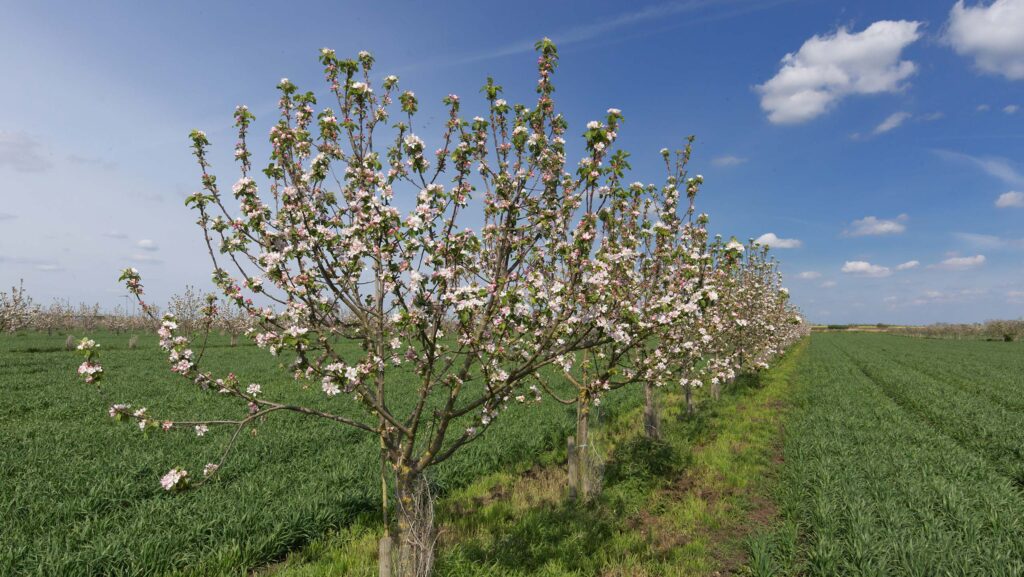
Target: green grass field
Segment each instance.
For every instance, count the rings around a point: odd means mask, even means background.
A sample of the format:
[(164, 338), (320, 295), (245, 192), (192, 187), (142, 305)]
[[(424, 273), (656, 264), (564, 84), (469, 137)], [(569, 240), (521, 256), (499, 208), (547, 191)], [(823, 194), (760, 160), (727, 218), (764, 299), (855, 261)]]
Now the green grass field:
[(754, 540), (752, 566), (754, 575), (902, 575), (915, 576), (962, 575), (995, 576), (1024, 574), (1024, 474), (1024, 346), (1018, 343), (928, 340), (875, 334), (816, 334), (794, 373), (796, 384), (786, 428), (785, 461), (779, 472), (776, 496), (784, 520)]
[[(702, 398), (697, 419), (679, 420), (679, 398), (672, 391), (662, 391), (664, 443), (648, 443), (639, 437), (639, 394), (616, 394), (602, 404), (599, 441), (608, 458), (604, 492), (593, 505), (579, 506), (564, 502), (564, 439), (573, 425), (571, 409), (552, 403), (511, 409), (483, 439), (435, 471), (440, 532), (437, 572), (441, 576), (698, 575), (1023, 575), (1024, 563), (1024, 344), (917, 339), (874, 333), (820, 333), (803, 342), (760, 378), (741, 377), (716, 404)], [(216, 482), (196, 490), (170, 495), (159, 488), (158, 477), (173, 465), (198, 470), (217, 453), (225, 434), (143, 433), (106, 417), (106, 402), (75, 376), (78, 356), (63, 350), (64, 336), (0, 336), (0, 516), (0, 575), (268, 575), (290, 577), (375, 574), (378, 483), (375, 441), (358, 432), (291, 415), (270, 419), (245, 439)], [(168, 372), (154, 337), (143, 337), (139, 350), (127, 350), (127, 335), (101, 335), (109, 398), (181, 417), (234, 413), (235, 404), (196, 391)], [(213, 368), (238, 370), (243, 381), (258, 380), (273, 395), (344, 411), (346, 401), (298, 388), (275, 359), (251, 346), (229, 347), (218, 337), (208, 355)]]
[[(379, 511), (379, 472), (377, 442), (363, 433), (321, 421), (286, 414), (269, 419), (243, 440), (215, 482), (194, 491), (171, 495), (160, 489), (158, 478), (172, 466), (181, 466), (197, 474), (218, 455), (228, 431), (213, 431), (200, 439), (185, 431), (143, 434), (128, 423), (116, 423), (106, 415), (107, 403), (75, 374), (80, 356), (64, 350), (65, 337), (32, 334), (0, 337), (0, 549), (0, 575), (134, 575), (149, 574), (238, 575), (272, 561), (322, 535)], [(170, 372), (153, 336), (142, 336), (137, 350), (127, 350), (128, 335), (99, 335), (107, 377), (103, 384), (110, 401), (149, 407), (150, 413), (184, 418), (239, 414), (238, 404), (198, 390)], [(571, 409), (551, 402), (535, 407), (512, 407), (484, 437), (430, 473), (441, 495), (491, 472), (529, 463), (562, 444), (575, 422)], [(266, 395), (345, 412), (343, 395), (327, 400), (317, 386), (303, 391), (273, 357), (253, 346), (227, 347), (227, 337), (215, 339), (205, 362), (218, 371), (234, 370), (244, 382), (259, 380)], [(625, 406), (634, 407), (639, 398), (631, 393), (610, 395), (601, 412), (608, 419)]]

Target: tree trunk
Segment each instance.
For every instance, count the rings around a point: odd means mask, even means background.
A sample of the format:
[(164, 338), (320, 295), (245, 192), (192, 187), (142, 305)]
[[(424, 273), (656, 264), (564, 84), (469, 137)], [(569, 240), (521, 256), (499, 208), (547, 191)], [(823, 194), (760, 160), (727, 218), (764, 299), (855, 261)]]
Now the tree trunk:
[(660, 428), (659, 417), (656, 403), (654, 387), (650, 382), (644, 382), (644, 398), (645, 402), (644, 407), (643, 421), (645, 433), (648, 438), (652, 440), (660, 440)]
[(578, 461), (576, 448), (575, 437), (569, 436), (567, 442), (567, 456), (568, 478), (568, 489), (567, 498), (571, 501), (575, 501), (577, 497), (578, 477), (579, 479), (578, 466)]
[(396, 482), (397, 506), (397, 530), (393, 534), (391, 568), (391, 577), (428, 577), (432, 574), (436, 536), (434, 521), (433, 502), (426, 479), (422, 474), (407, 473), (398, 475)]
[[(598, 486), (595, 478), (597, 474), (589, 435), (589, 427), (591, 407), (591, 398), (585, 394), (578, 399), (576, 407), (576, 418), (577, 416), (575, 443), (575, 470), (576, 474), (575, 497), (584, 502), (589, 501), (594, 495)], [(574, 493), (570, 489), (570, 494)]]
[(379, 577), (392, 577), (392, 559), (393, 555), (392, 544), (392, 540), (390, 534), (385, 534), (379, 542), (378, 558), (379, 560)]
[(235, 347), (237, 345), (238, 341), (238, 337), (236, 334), (232, 333), (230, 336), (230, 345), (231, 347)]
[(692, 384), (688, 383), (685, 387), (686, 413), (687, 417), (694, 415), (693, 394), (693, 388)]

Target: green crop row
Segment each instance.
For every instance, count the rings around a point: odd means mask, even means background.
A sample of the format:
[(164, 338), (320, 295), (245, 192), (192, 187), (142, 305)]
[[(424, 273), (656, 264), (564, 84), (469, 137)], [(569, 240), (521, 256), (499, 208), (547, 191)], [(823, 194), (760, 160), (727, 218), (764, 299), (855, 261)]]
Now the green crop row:
[[(899, 575), (919, 576), (958, 575), (996, 576), (1024, 574), (1024, 499), (1014, 477), (1020, 466), (1022, 413), (1017, 406), (996, 401), (1006, 392), (1022, 386), (1018, 368), (1024, 348), (1012, 343), (954, 343), (869, 334), (816, 334), (794, 373), (798, 383), (785, 435), (784, 462), (778, 477), (776, 493), (783, 519), (775, 528), (752, 541), (750, 567), (754, 575), (868, 576)], [(974, 359), (988, 367), (984, 375), (965, 383), (965, 360)]]

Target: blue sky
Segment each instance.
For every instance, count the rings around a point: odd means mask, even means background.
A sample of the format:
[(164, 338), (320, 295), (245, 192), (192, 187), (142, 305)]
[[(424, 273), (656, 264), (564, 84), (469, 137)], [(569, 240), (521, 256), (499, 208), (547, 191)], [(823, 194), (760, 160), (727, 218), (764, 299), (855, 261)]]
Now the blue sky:
[(479, 88), (489, 74), (506, 87), (508, 101), (530, 101), (535, 80), (532, 42), (547, 35), (560, 45), (556, 100), (576, 133), (611, 106), (626, 114), (619, 145), (632, 153), (635, 179), (657, 182), (664, 176), (657, 151), (697, 135), (693, 169), (706, 177), (699, 207), (711, 214), (713, 230), (744, 239), (770, 234), (793, 297), (812, 321), (919, 323), (1024, 316), (1024, 0), (871, 2), (711, 0), (671, 2), (521, 2), (513, 3), (383, 1), (374, 3), (126, 2), (9, 2), (0, 21), (0, 65), (5, 87), (0, 96), (0, 287), (23, 280), (38, 302), (59, 298), (114, 306), (125, 292), (116, 281), (118, 269), (131, 264), (142, 271), (152, 299), (160, 303), (187, 284), (208, 287), (209, 271), (198, 229), (182, 199), (199, 186), (186, 135), (201, 127), (213, 140), (215, 169), (225, 183), (238, 176), (232, 164), (231, 111), (243, 102), (253, 108), (261, 134), (270, 127), (278, 79), (287, 77), (304, 89), (323, 90), (317, 51), (326, 45), (344, 56), (365, 49), (375, 54), (380, 75), (394, 73), (421, 98), (421, 118), (444, 112), (439, 100), (448, 93), (461, 94), (472, 117)]

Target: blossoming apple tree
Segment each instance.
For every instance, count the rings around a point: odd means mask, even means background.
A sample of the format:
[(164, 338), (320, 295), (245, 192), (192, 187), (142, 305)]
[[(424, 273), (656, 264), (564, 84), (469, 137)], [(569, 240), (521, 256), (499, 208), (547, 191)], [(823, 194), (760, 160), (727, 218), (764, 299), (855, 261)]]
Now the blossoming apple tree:
[[(315, 384), (339, 410), (309, 407), (274, 399), (268, 383), (242, 383), (232, 374), (216, 374), (203, 364), (204, 342), (182, 334), (181, 321), (169, 312), (160, 319), (160, 346), (167, 352), (171, 371), (202, 389), (238, 400), (238, 413), (214, 420), (184, 422), (118, 403), (109, 412), (144, 429), (184, 430), (200, 436), (216, 426), (233, 430), (225, 450), (198, 475), (190, 465), (175, 466), (160, 481), (167, 491), (202, 483), (222, 467), (239, 433), (271, 414), (291, 411), (375, 434), (381, 447), (383, 511), (394, 550), (395, 575), (430, 574), (435, 534), (426, 483), (428, 471), (483, 435), (510, 403), (534, 403), (551, 391), (540, 370), (554, 366), (573, 381), (585, 439), (588, 407), (599, 402), (602, 391), (627, 384), (663, 381), (674, 350), (670, 331), (716, 299), (702, 281), (708, 262), (704, 216), (694, 219), (693, 200), (702, 179), (685, 177), (686, 150), (673, 166), (665, 150), (670, 176), (665, 186), (624, 185), (628, 154), (611, 150), (623, 117), (616, 108), (586, 126), (583, 159), (570, 170), (566, 158), (567, 122), (554, 108), (552, 76), (558, 61), (556, 46), (546, 39), (538, 43), (537, 100), (530, 106), (508, 104), (492, 79), (483, 87), (484, 113), (467, 120), (458, 95), (444, 97), (446, 112), (437, 147), (431, 151), (417, 129), (418, 98), (392, 75), (374, 83), (372, 54), (344, 60), (326, 48), (319, 54), (328, 88), (327, 107), (285, 78), (278, 85), (280, 114), (269, 133), (270, 159), (260, 178), (254, 170), (248, 135), (255, 116), (244, 105), (236, 108), (238, 179), (224, 192), (212, 169), (207, 135), (194, 130), (191, 147), (201, 170), (202, 189), (186, 200), (196, 212), (218, 290), (251, 318), (250, 337), (270, 354), (289, 357), (295, 381)], [(79, 347), (86, 359), (78, 369), (86, 381), (100, 385), (103, 375), (98, 343), (84, 338)], [(144, 293), (140, 273), (126, 268), (121, 278), (140, 301)], [(200, 327), (208, 332), (218, 314), (212, 297), (203, 310)], [(681, 188), (689, 200), (688, 209), (678, 207)], [(415, 374), (415, 386), (394, 376)]]

